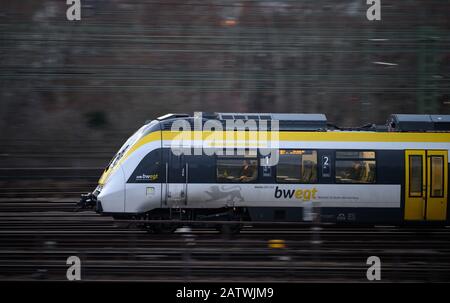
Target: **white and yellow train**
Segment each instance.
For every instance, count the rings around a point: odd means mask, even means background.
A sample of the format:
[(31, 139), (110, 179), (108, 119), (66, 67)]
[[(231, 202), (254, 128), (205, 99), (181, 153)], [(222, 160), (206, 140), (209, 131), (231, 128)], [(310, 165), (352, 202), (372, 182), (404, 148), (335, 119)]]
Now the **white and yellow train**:
[[(146, 124), (127, 140), (105, 170), (94, 192), (83, 197), (79, 205), (95, 207), (98, 212), (122, 219), (131, 218), (146, 220), (208, 220), (279, 221), (298, 222), (312, 220), (311, 208), (318, 211), (313, 214), (322, 222), (386, 224), (424, 223), (449, 224), (448, 195), (448, 180), (450, 140), (450, 115), (392, 115), (384, 126), (369, 125), (356, 129), (341, 129), (328, 123), (322, 114), (272, 114), (214, 113), (195, 116), (171, 114), (156, 119)], [(227, 129), (226, 122), (244, 122), (236, 125), (247, 125), (247, 121), (277, 121), (278, 133), (269, 131), (268, 141), (276, 143), (276, 162), (271, 163), (259, 140), (262, 130), (258, 127), (250, 129)], [(204, 126), (211, 120), (225, 127), (221, 132)], [(194, 128), (188, 130), (172, 129), (181, 121)], [(174, 142), (180, 143), (182, 138), (183, 152), (173, 152)], [(154, 230), (159, 227), (150, 223), (144, 226)], [(221, 149), (235, 152), (217, 153)], [(200, 129), (194, 124), (200, 120)]]

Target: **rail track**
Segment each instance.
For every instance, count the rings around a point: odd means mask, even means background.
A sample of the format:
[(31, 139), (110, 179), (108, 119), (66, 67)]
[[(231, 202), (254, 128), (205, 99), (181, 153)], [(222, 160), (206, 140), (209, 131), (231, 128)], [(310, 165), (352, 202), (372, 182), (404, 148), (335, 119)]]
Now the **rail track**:
[[(125, 228), (123, 222), (119, 224), (108, 217), (100, 216), (92, 212), (74, 212), (75, 196), (65, 193), (68, 198), (1, 198), (0, 203), (0, 280), (66, 280), (66, 261), (69, 256), (78, 256), (82, 263), (82, 279), (87, 280), (216, 281), (366, 281), (367, 257), (374, 255), (380, 257), (382, 264), (382, 276), (384, 281), (448, 281), (450, 277), (450, 228), (432, 227), (365, 227), (303, 226), (295, 228), (281, 226), (275, 227), (245, 225), (241, 233), (237, 235), (223, 235), (212, 229), (204, 228), (194, 228), (183, 233), (183, 228), (170, 235), (156, 235), (134, 228)], [(268, 244), (271, 239), (284, 240), (284, 248), (271, 248)]]

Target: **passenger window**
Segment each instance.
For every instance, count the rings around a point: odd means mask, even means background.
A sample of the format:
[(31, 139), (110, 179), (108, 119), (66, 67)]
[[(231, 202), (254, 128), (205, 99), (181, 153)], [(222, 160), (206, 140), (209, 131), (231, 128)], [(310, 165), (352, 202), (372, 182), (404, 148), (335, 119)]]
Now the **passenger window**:
[(336, 151), (336, 183), (375, 183), (376, 179), (376, 167), (375, 152), (371, 151)]
[(444, 171), (444, 158), (441, 156), (432, 156), (431, 159), (431, 197), (443, 197), (444, 195), (444, 177), (443, 179)]
[(188, 164), (188, 178), (190, 183), (209, 183), (216, 178), (216, 172), (215, 170), (216, 166), (216, 162), (214, 156), (200, 155), (193, 155), (185, 157)]
[(337, 151), (336, 154), (336, 158), (341, 159), (375, 159), (375, 152), (373, 151)]
[(258, 162), (256, 158), (222, 158), (217, 160), (217, 178), (218, 182), (226, 183), (230, 183), (251, 182), (257, 180), (258, 174)]
[(144, 157), (136, 168), (132, 175), (129, 177), (128, 183), (151, 183), (160, 182), (161, 162), (161, 151), (162, 150), (158, 149), (151, 152)]
[(284, 150), (279, 150), (279, 161), (277, 167), (277, 182), (284, 183), (317, 183), (317, 151), (313, 150), (286, 150), (282, 149)]

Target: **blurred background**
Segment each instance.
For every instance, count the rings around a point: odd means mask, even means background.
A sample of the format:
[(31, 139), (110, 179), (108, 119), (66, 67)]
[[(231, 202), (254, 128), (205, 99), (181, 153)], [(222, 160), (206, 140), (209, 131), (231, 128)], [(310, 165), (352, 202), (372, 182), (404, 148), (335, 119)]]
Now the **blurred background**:
[(124, 141), (146, 121), (167, 113), (190, 113), (194, 111), (324, 113), (330, 122), (343, 126), (357, 126), (368, 123), (384, 124), (390, 113), (423, 113), (450, 114), (450, 0), (381, 0), (381, 21), (368, 21), (366, 0), (81, 0), (81, 21), (68, 21), (66, 0), (2, 0), (0, 7), (0, 279), (47, 279), (66, 280), (67, 257), (76, 254), (83, 262), (83, 279), (122, 279), (173, 280), (194, 279), (259, 280), (316, 281), (366, 280), (367, 257), (375, 254), (383, 259), (383, 281), (450, 281), (450, 233), (440, 230), (382, 228), (374, 229), (318, 229), (281, 230), (245, 228), (241, 235), (230, 238), (215, 231), (182, 229), (173, 235), (148, 235), (146, 231), (130, 229), (94, 212), (73, 212), (81, 193), (93, 190), (102, 171)]
[(390, 113), (450, 113), (450, 2), (443, 0), (381, 0), (381, 21), (368, 21), (366, 0), (194, 0), (189, 1), (173, 0), (82, 0), (81, 21), (68, 21), (66, 17), (67, 3), (61, 0), (1, 1), (0, 20), (0, 141), (0, 168), (79, 167), (103, 167), (129, 135), (147, 120), (171, 112), (216, 111), (325, 113), (330, 121), (347, 127), (368, 123), (384, 123)]

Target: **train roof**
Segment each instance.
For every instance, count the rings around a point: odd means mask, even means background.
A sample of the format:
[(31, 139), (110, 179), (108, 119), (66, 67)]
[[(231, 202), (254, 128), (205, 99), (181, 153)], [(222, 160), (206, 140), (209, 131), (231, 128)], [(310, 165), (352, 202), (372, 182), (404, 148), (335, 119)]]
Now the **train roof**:
[(450, 115), (425, 115), (403, 114), (393, 114), (387, 122), (388, 127), (393, 131), (420, 131), (424, 132), (429, 131), (450, 131)]
[[(160, 123), (163, 130), (170, 130), (174, 121), (182, 119), (187, 121), (194, 127), (194, 120), (201, 117), (202, 121), (213, 120), (220, 121), (226, 130), (227, 121), (234, 121), (241, 120), (245, 122), (250, 120), (254, 120), (258, 122), (264, 120), (268, 121), (273, 120), (279, 121), (279, 131), (327, 131), (331, 130), (342, 131), (401, 132), (450, 132), (450, 115), (407, 114), (391, 114), (385, 125), (368, 124), (358, 127), (340, 127), (328, 122), (326, 115), (322, 114), (290, 113), (252, 113), (196, 112), (192, 115), (188, 114), (169, 114), (156, 118)], [(271, 124), (267, 123), (268, 129), (270, 129)]]

